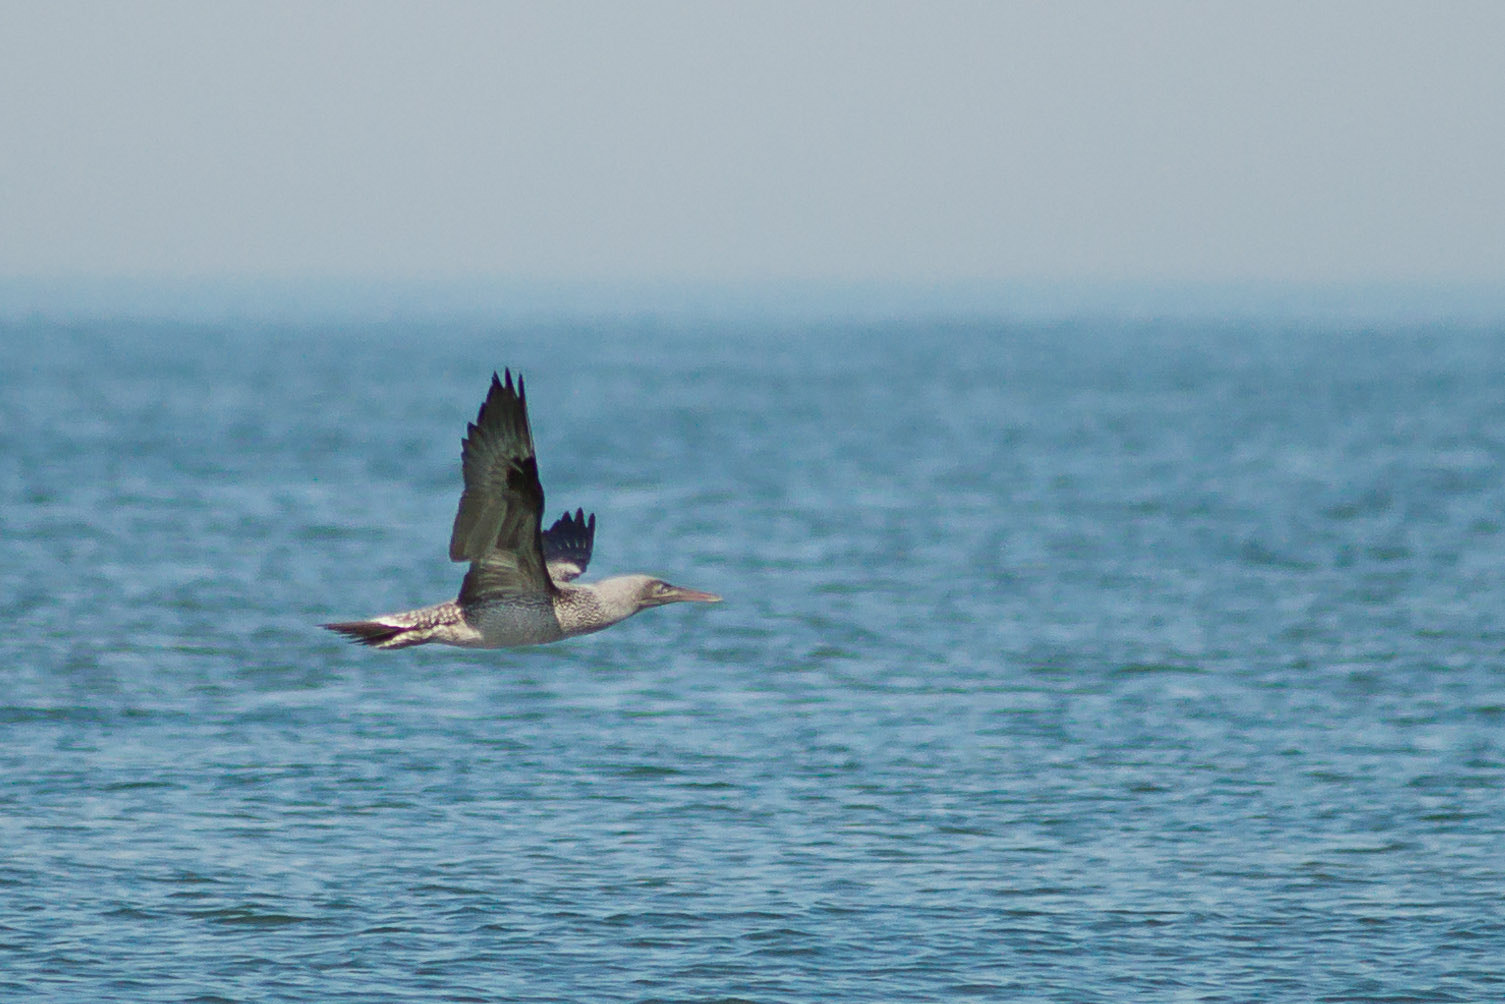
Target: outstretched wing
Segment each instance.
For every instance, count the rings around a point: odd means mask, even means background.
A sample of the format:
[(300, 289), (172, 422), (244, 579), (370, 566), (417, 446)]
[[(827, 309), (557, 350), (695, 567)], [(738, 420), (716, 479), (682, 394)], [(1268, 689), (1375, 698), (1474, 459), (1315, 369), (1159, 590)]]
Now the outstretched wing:
[(588, 521), (582, 509), (577, 509), (573, 516), (567, 512), (543, 534), (543, 553), (548, 573), (555, 583), (568, 582), (580, 576), (586, 569), (591, 558), (596, 521), (595, 513), (590, 514)]
[(515, 389), (509, 369), (503, 382), (495, 374), (487, 397), (461, 446), (464, 486), (452, 532), (450, 559), (472, 562), (459, 594), (462, 602), (493, 596), (550, 594), (555, 590), (544, 563), (541, 533), (544, 494), (539, 480), (522, 379), (518, 378)]

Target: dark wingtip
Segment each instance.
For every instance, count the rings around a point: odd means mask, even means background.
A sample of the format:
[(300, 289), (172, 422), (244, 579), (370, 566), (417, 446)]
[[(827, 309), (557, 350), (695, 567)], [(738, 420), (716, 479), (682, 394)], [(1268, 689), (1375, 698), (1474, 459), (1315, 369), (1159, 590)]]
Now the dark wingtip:
[(484, 422), (488, 404), (492, 401), (494, 396), (505, 391), (513, 393), (525, 404), (525, 399), (522, 393), (522, 376), (518, 374), (515, 390), (513, 376), (509, 368), (505, 368), (500, 375), (494, 370), (493, 373), (490, 388), (477, 413), (476, 422), (469, 424), (468, 432), (473, 435), (476, 430), (476, 426)]
[(516, 374), (516, 380), (509, 367), (505, 367), (499, 376), (494, 370), (491, 385), (492, 392), (504, 390), (515, 394), (521, 401), (525, 402), (525, 393), (522, 374)]
[(573, 513), (567, 510), (563, 511), (561, 515), (550, 528), (551, 531), (562, 529), (594, 532), (596, 516), (593, 512), (588, 517), (582, 508), (577, 508)]

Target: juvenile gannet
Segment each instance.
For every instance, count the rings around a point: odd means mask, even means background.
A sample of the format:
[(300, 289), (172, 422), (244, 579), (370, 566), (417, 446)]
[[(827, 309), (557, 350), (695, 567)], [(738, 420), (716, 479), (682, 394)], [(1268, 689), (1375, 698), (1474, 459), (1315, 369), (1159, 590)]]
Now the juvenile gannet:
[(450, 560), (471, 562), (456, 600), (364, 620), (321, 625), (371, 647), (393, 649), (433, 642), (467, 647), (492, 648), (540, 644), (601, 630), (647, 608), (677, 602), (719, 602), (719, 595), (674, 586), (648, 575), (626, 575), (589, 583), (575, 583), (590, 561), (596, 522), (595, 514), (565, 513), (547, 532), (541, 530), (544, 501), (527, 413), (522, 376), (514, 383), (509, 369), (503, 382), (494, 373), (489, 393), (462, 444), (463, 489), (450, 540)]

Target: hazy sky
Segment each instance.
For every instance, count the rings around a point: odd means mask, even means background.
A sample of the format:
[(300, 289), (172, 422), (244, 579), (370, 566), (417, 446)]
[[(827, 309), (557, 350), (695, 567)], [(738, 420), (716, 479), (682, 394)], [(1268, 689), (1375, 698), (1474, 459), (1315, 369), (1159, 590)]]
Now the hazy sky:
[(1505, 2), (777, 3), (0, 2), (0, 274), (289, 275), (599, 279), (1228, 279), (1505, 281)]

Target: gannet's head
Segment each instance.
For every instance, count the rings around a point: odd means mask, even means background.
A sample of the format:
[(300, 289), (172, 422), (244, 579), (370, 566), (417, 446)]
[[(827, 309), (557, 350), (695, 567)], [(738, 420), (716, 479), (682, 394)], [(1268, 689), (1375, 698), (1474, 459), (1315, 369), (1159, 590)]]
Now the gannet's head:
[(688, 602), (711, 603), (721, 602), (722, 597), (716, 594), (676, 586), (659, 579), (646, 577), (639, 596), (640, 607), (645, 608), (679, 602)]
[(611, 605), (628, 606), (631, 612), (677, 602), (694, 602), (709, 603), (720, 602), (722, 598), (715, 594), (675, 586), (660, 579), (645, 575), (628, 575), (606, 579), (594, 585), (597, 593)]

